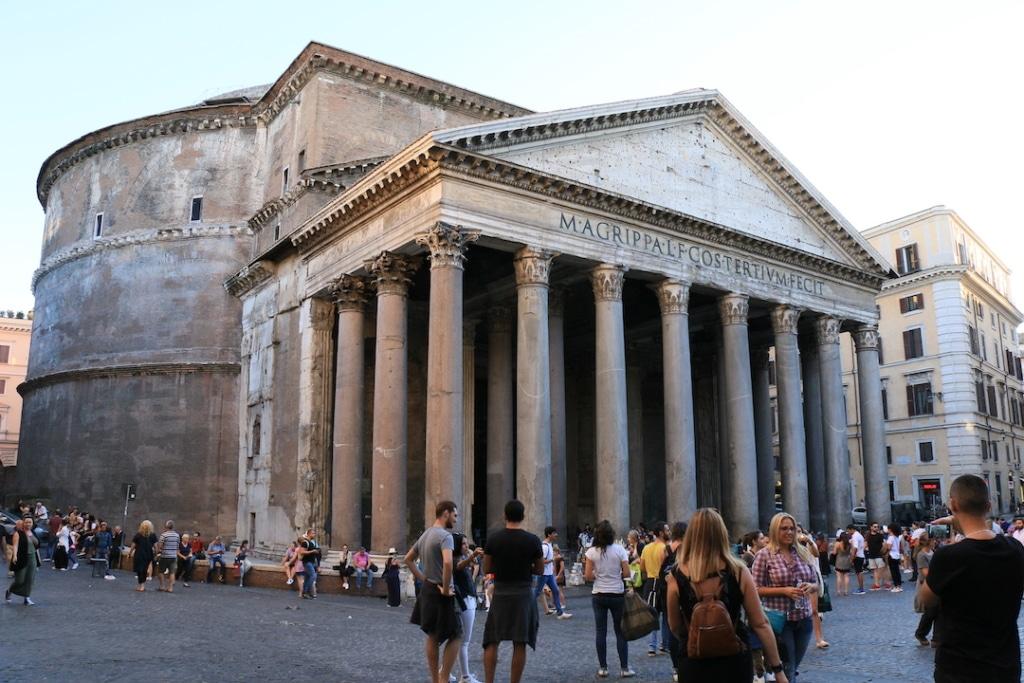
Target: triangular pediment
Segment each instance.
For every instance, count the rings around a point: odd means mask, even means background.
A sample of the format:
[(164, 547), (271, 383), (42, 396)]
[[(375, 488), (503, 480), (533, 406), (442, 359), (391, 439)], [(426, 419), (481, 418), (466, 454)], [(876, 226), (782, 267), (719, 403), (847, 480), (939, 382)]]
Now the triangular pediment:
[(715, 91), (697, 90), (671, 96), (520, 117), (436, 133), (435, 140), (472, 150), (519, 165), (671, 210), (835, 262), (876, 273), (886, 273), (889, 268), (843, 217)]

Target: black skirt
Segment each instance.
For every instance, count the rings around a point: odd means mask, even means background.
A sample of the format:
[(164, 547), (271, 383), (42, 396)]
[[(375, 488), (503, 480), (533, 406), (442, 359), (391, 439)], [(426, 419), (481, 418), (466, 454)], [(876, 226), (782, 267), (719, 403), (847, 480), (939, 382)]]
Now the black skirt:
[(67, 550), (62, 546), (58, 545), (55, 551), (52, 560), (54, 569), (65, 569), (68, 567), (69, 561)]
[(533, 595), (533, 585), (531, 581), (524, 582), (495, 583), (494, 592), (484, 629), (483, 642), (484, 647), (504, 641), (529, 644), (531, 648), (536, 649), (536, 642), (539, 625), (539, 618), (536, 600)]
[(456, 610), (455, 597), (442, 595), (439, 588), (436, 584), (425, 582), (420, 591), (410, 619), (411, 623), (419, 625), (423, 632), (434, 637), (438, 643), (461, 638), (462, 634), (462, 626), (461, 619)]

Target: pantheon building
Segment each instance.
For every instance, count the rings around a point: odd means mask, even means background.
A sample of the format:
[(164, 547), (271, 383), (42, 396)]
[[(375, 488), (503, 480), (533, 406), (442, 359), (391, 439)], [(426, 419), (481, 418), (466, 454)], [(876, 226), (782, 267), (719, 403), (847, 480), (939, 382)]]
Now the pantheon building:
[[(306, 527), (320, 528), (331, 546), (405, 547), (430, 521), (436, 500), (458, 501), (465, 529), (482, 530), (499, 523), (504, 502), (521, 498), (534, 531), (551, 522), (562, 530), (608, 518), (620, 532), (642, 519), (684, 520), (699, 505), (721, 509), (734, 536), (767, 523), (778, 503), (814, 530), (846, 526), (852, 504), (839, 338), (851, 333), (858, 360), (864, 467), (870, 509), (888, 510), (875, 299), (890, 268), (833, 206), (718, 92), (704, 89), (541, 114), (321, 44), (311, 43), (274, 83), (95, 131), (54, 152), (39, 171), (38, 194), (46, 213), (42, 262), (33, 279), (37, 299), (18, 468), (18, 491), (119, 519), (127, 482), (138, 487), (128, 520), (173, 518), (190, 527), (250, 540), (260, 553), (274, 554)], [(778, 430), (778, 464), (771, 446)]]

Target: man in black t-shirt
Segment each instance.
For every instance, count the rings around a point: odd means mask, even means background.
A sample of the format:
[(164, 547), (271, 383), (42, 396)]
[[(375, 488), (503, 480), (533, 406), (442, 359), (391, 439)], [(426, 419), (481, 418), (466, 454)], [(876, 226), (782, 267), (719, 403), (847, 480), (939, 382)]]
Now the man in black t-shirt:
[(986, 518), (990, 505), (988, 488), (984, 480), (974, 475), (963, 475), (954, 480), (950, 490), (952, 516), (937, 520), (932, 524), (950, 524), (954, 519), (965, 533), (962, 541), (938, 549), (932, 557), (926, 581), (918, 588), (921, 602), (928, 607), (941, 602), (936, 639), (938, 643), (935, 661), (934, 679), (936, 683), (964, 683), (982, 681), (989, 683), (1018, 683), (1021, 675), (1020, 654), (1017, 620), (1024, 588), (1024, 547), (1011, 538), (995, 534)]
[(883, 589), (882, 580), (882, 576), (885, 570), (887, 564), (883, 556), (883, 547), (885, 536), (882, 532), (878, 523), (873, 523), (870, 528), (865, 538), (867, 569), (873, 573), (873, 584), (870, 590), (875, 591)]
[(493, 683), (497, 664), (498, 644), (503, 641), (513, 641), (513, 654), (511, 664), (511, 683), (520, 683), (526, 661), (526, 644), (536, 649), (536, 638), (539, 622), (537, 606), (532, 587), (533, 576), (543, 574), (544, 562), (540, 538), (520, 528), (526, 514), (523, 504), (516, 499), (505, 504), (505, 528), (489, 535), (484, 550), (484, 574), (494, 574), (494, 593), (484, 630), (483, 640), (486, 683)]

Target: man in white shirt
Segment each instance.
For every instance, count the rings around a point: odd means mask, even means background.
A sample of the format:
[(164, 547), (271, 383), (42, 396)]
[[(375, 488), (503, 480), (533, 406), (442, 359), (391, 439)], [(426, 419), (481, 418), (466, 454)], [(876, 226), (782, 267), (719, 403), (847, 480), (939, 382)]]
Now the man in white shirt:
[(552, 595), (558, 620), (571, 618), (572, 614), (564, 611), (561, 602), (559, 589), (555, 578), (553, 545), (558, 535), (555, 526), (547, 526), (545, 530), (545, 538), (542, 542), (542, 553), (544, 565), (543, 574), (536, 578), (534, 593), (534, 599), (540, 596), (546, 586)]
[(863, 574), (865, 566), (865, 540), (863, 536), (852, 523), (847, 528), (851, 546), (853, 550), (853, 568), (857, 579), (858, 587), (853, 593), (855, 595), (865, 595)]
[(1014, 519), (1011, 535), (1015, 539), (1024, 545), (1024, 518), (1019, 517)]

